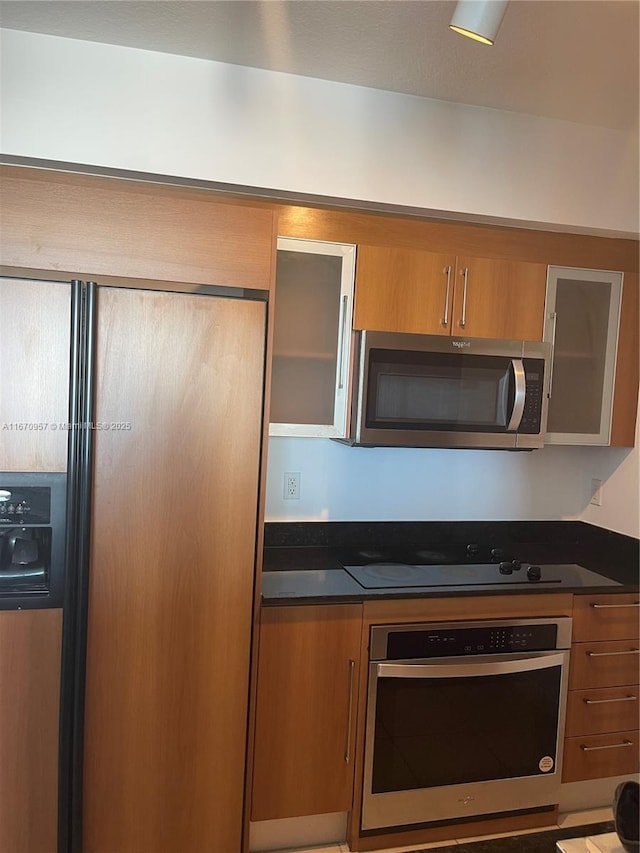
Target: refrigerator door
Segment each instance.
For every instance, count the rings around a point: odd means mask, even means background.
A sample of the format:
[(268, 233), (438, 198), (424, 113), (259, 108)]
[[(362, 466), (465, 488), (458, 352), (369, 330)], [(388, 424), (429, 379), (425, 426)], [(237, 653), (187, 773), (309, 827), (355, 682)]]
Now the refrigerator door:
[(98, 286), (96, 304), (91, 511), (84, 726), (83, 847), (95, 853), (241, 849), (251, 623), (261, 441), (266, 306), (263, 302), (181, 293)]

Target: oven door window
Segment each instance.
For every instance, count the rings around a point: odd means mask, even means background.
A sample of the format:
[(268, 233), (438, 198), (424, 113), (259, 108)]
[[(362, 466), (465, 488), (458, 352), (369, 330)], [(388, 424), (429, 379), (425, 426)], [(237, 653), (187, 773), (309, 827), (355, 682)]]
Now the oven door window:
[(372, 793), (381, 793), (547, 774), (555, 769), (561, 678), (561, 665), (532, 671), (474, 677), (382, 678), (377, 679), (373, 760)]
[(373, 429), (400, 429), (464, 431), (505, 432), (512, 412), (515, 392), (511, 358), (504, 357), (426, 352), (414, 352), (372, 349), (369, 354), (369, 363), (366, 426)]

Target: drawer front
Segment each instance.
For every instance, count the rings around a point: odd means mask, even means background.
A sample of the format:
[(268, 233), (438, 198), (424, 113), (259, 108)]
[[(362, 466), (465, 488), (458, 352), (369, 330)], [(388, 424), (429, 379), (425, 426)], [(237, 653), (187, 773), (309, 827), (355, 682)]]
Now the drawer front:
[(562, 778), (563, 782), (571, 782), (637, 773), (640, 768), (638, 730), (610, 734), (581, 737), (565, 738), (563, 773)]
[(573, 624), (573, 642), (583, 642), (635, 638), (639, 638), (640, 612), (640, 596), (636, 593), (632, 594), (588, 595), (574, 597)]
[(568, 737), (608, 733), (634, 729), (638, 722), (640, 705), (639, 700), (639, 685), (628, 687), (620, 687), (574, 691), (570, 691), (568, 699), (565, 735)]
[(569, 690), (576, 690), (597, 687), (612, 687), (638, 683), (638, 668), (640, 661), (639, 643), (636, 639), (623, 641), (596, 643), (580, 643), (572, 645), (569, 681)]

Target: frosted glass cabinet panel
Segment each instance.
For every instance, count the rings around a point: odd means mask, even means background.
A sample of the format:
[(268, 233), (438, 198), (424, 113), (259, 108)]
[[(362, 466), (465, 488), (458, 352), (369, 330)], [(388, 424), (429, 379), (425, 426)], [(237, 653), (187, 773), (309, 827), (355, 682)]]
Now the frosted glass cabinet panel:
[(544, 339), (554, 344), (546, 443), (585, 445), (607, 445), (610, 439), (611, 421), (620, 308), (622, 289), (622, 273), (557, 267), (549, 267), (548, 276)]
[(347, 402), (350, 350), (350, 340), (355, 264), (355, 246), (279, 237), (277, 255), (270, 420), (270, 435), (342, 437), (346, 435)]

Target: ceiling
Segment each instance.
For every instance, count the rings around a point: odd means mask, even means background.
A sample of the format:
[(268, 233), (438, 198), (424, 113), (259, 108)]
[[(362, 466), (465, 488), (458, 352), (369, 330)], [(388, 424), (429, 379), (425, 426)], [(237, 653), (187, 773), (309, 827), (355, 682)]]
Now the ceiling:
[(0, 24), (4, 27), (215, 60), (440, 99), (625, 130), (637, 127), (639, 96), (639, 0), (510, 0), (495, 46), (484, 46), (447, 30), (456, 3), (451, 0), (214, 0), (128, 2), (124, 0), (12, 0), (0, 3)]

